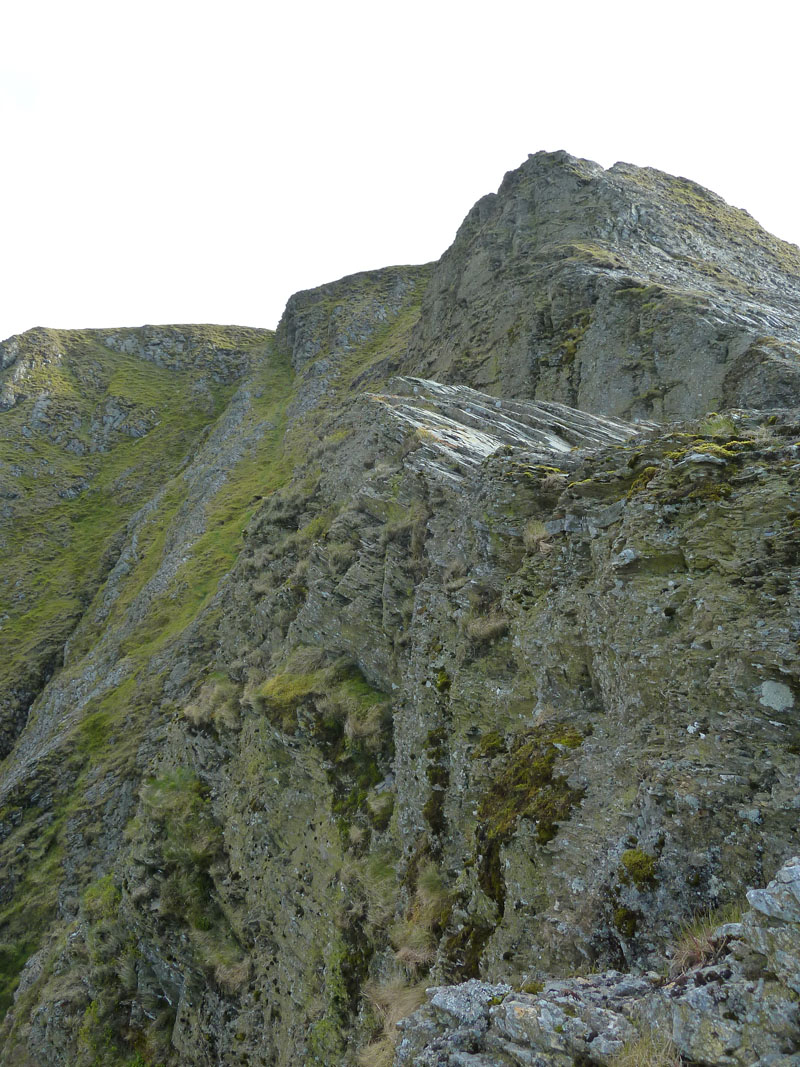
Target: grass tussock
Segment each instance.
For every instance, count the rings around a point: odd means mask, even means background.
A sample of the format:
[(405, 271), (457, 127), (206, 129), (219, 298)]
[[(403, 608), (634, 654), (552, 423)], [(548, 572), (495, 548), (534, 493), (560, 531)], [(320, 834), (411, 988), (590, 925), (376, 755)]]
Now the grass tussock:
[(421, 869), (412, 902), (404, 918), (393, 924), (389, 931), (390, 939), (395, 949), (395, 957), (412, 975), (431, 966), (436, 959), (438, 940), (449, 919), (452, 907), (451, 895), (434, 863), (430, 862)]
[(683, 1061), (677, 1048), (669, 1036), (653, 1028), (648, 1028), (626, 1043), (621, 1050), (608, 1061), (608, 1067), (680, 1067)]
[(357, 1059), (358, 1067), (391, 1067), (398, 1036), (397, 1024), (425, 1002), (425, 982), (410, 984), (400, 976), (380, 982), (370, 982), (365, 986), (363, 995), (376, 1022), (376, 1033), (373, 1041), (360, 1052)]
[(209, 727), (234, 731), (238, 730), (241, 725), (240, 703), (237, 689), (228, 679), (207, 682), (195, 698), (183, 708), (184, 717), (196, 728)]
[(549, 535), (545, 527), (544, 523), (536, 519), (530, 519), (527, 523), (523, 531), (523, 542), (526, 549), (530, 552), (538, 551), (542, 554), (547, 554), (552, 550), (552, 546), (549, 541)]
[(742, 909), (738, 903), (734, 903), (703, 913), (690, 922), (684, 925), (678, 938), (674, 944), (669, 970), (670, 976), (673, 978), (699, 967), (714, 963), (724, 951), (726, 939), (720, 939), (715, 936), (715, 932), (719, 926), (728, 923), (737, 923), (741, 921)]
[(221, 990), (228, 995), (238, 994), (247, 986), (251, 975), (251, 961), (243, 952), (230, 931), (222, 926), (207, 931), (191, 929), (190, 936), (195, 958), (208, 973), (213, 975), (215, 981)]
[(502, 637), (507, 633), (509, 626), (509, 620), (497, 611), (486, 616), (474, 615), (468, 618), (465, 624), (465, 634), (474, 646), (482, 646), (487, 645)]
[(352, 866), (349, 871), (348, 883), (354, 900), (363, 901), (364, 907), (364, 929), (372, 934), (386, 930), (395, 915), (398, 901), (399, 883), (397, 872), (397, 858), (390, 850), (374, 850)]
[(447, 592), (455, 592), (462, 588), (468, 581), (467, 567), (464, 561), (459, 558), (450, 562), (445, 569), (443, 576), (443, 583), (444, 587)]

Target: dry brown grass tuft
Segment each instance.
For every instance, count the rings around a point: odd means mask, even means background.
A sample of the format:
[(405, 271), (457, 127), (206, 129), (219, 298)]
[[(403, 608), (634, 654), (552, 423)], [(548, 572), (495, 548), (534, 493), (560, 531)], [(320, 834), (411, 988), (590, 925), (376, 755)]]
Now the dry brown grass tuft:
[(551, 546), (547, 543), (549, 536), (543, 523), (536, 519), (530, 519), (527, 523), (523, 531), (523, 543), (528, 550), (550, 551)]
[(225, 679), (224, 681), (212, 681), (205, 684), (193, 701), (183, 708), (184, 717), (196, 728), (212, 725), (236, 731), (240, 725), (240, 708), (238, 692), (234, 685)]
[(395, 958), (412, 973), (417, 971), (421, 968), (429, 968), (436, 958), (437, 945), (431, 931), (417, 924), (412, 919), (394, 925), (391, 932), (393, 942), (395, 946)]
[(670, 977), (674, 978), (696, 968), (715, 962), (725, 950), (727, 939), (717, 939), (714, 935), (717, 928), (722, 924), (740, 922), (742, 913), (740, 905), (732, 904), (719, 909), (702, 914), (683, 927), (680, 935), (674, 944), (670, 965)]
[(488, 644), (505, 635), (508, 630), (509, 622), (506, 617), (498, 613), (494, 613), (486, 616), (475, 615), (466, 620), (465, 631), (468, 638), (476, 645)]
[(249, 981), (251, 973), (251, 965), (248, 957), (237, 961), (220, 962), (215, 966), (214, 975), (216, 980), (222, 990), (229, 995), (233, 995), (242, 991)]
[(608, 1067), (681, 1067), (682, 1059), (676, 1046), (667, 1035), (649, 1027), (624, 1045), (622, 1049), (608, 1061)]
[(377, 1038), (360, 1052), (358, 1058), (359, 1067), (391, 1067), (394, 1057), (394, 1051), (398, 1036), (397, 1029), (398, 1022), (412, 1013), (425, 1001), (425, 983), (410, 985), (399, 977), (381, 982), (370, 982), (365, 986), (363, 995), (368, 1002), (380, 1028)]
[(365, 706), (352, 699), (347, 706), (342, 707), (346, 714), (344, 728), (345, 736), (350, 740), (362, 740), (369, 752), (377, 752), (381, 747), (385, 725), (386, 712), (384, 705), (374, 704)]

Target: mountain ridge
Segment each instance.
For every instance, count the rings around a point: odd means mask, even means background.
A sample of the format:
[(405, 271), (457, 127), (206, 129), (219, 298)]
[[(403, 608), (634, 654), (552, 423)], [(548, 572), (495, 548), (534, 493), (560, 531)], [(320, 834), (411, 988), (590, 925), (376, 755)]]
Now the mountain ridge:
[[(708, 977), (705, 957), (669, 1000), (656, 979), (684, 922), (770, 881), (797, 850), (798, 664), (800, 254), (692, 183), (621, 164), (607, 171), (562, 153), (539, 153), (477, 204), (438, 263), (363, 272), (293, 296), (276, 331), (210, 326), (31, 332), (0, 344), (0, 545), (5, 555), (0, 776), (0, 1064), (143, 1067), (184, 1064), (391, 1064), (395, 1018), (411, 1014), (429, 986), (447, 986), (458, 1001), (463, 981), (514, 989), (502, 1025), (538, 984), (579, 982), (575, 972), (624, 971), (649, 1004), (675, 1003), (672, 1038), (687, 1063), (753, 1065), (771, 1044), (792, 1058), (800, 1040), (791, 958), (795, 918), (747, 927), (750, 982), (767, 981), (774, 1010), (759, 1012), (732, 970), (719, 987), (742, 999), (724, 1048), (696, 1022), (686, 988)], [(472, 1064), (614, 1062), (625, 1041), (565, 1044), (551, 1026), (544, 1043), (482, 1046), (484, 1035), (456, 1036), (431, 1005), (405, 1027), (397, 1062)], [(788, 961), (775, 977), (773, 937)]]
[[(505, 178), (499, 192), (477, 203), (436, 268), (411, 356), (424, 376), (464, 375), (466, 383), (511, 395), (560, 400), (583, 409), (630, 417), (678, 418), (723, 406), (749, 406), (755, 388), (766, 389), (757, 406), (795, 402), (800, 251), (771, 236), (750, 217), (694, 183), (620, 163), (607, 170), (563, 153), (538, 153)], [(695, 396), (686, 390), (681, 373), (698, 347), (708, 353), (704, 367), (691, 368)]]

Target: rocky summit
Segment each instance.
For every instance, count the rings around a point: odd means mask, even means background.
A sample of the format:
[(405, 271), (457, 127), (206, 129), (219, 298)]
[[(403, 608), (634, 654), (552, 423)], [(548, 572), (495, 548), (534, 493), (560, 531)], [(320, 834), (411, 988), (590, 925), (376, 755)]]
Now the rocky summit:
[(693, 182), (621, 163), (608, 169), (563, 153), (533, 155), (473, 208), (439, 263), (366, 272), (291, 297), (277, 331), (201, 325), (70, 331), (37, 329), (0, 343), (0, 638), (0, 1065), (11, 1067), (287, 1067), (299, 1064), (350, 1067), (798, 1067), (800, 1057), (800, 252)]

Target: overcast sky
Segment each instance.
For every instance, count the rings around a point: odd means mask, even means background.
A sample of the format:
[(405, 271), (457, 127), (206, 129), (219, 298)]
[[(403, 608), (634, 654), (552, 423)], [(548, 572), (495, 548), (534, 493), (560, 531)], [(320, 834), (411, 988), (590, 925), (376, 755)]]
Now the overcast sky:
[(619, 159), (684, 175), (712, 188), (783, 238), (799, 242), (797, 18), (789, 4), (604, 2), (495, 0), (491, 3), (261, 0), (136, 0), (10, 0), (2, 5), (0, 76), (0, 338), (35, 326), (74, 327), (179, 322), (222, 322), (274, 327), (290, 294), (358, 270), (438, 258), (471, 205), (535, 150), (563, 148), (609, 166)]

